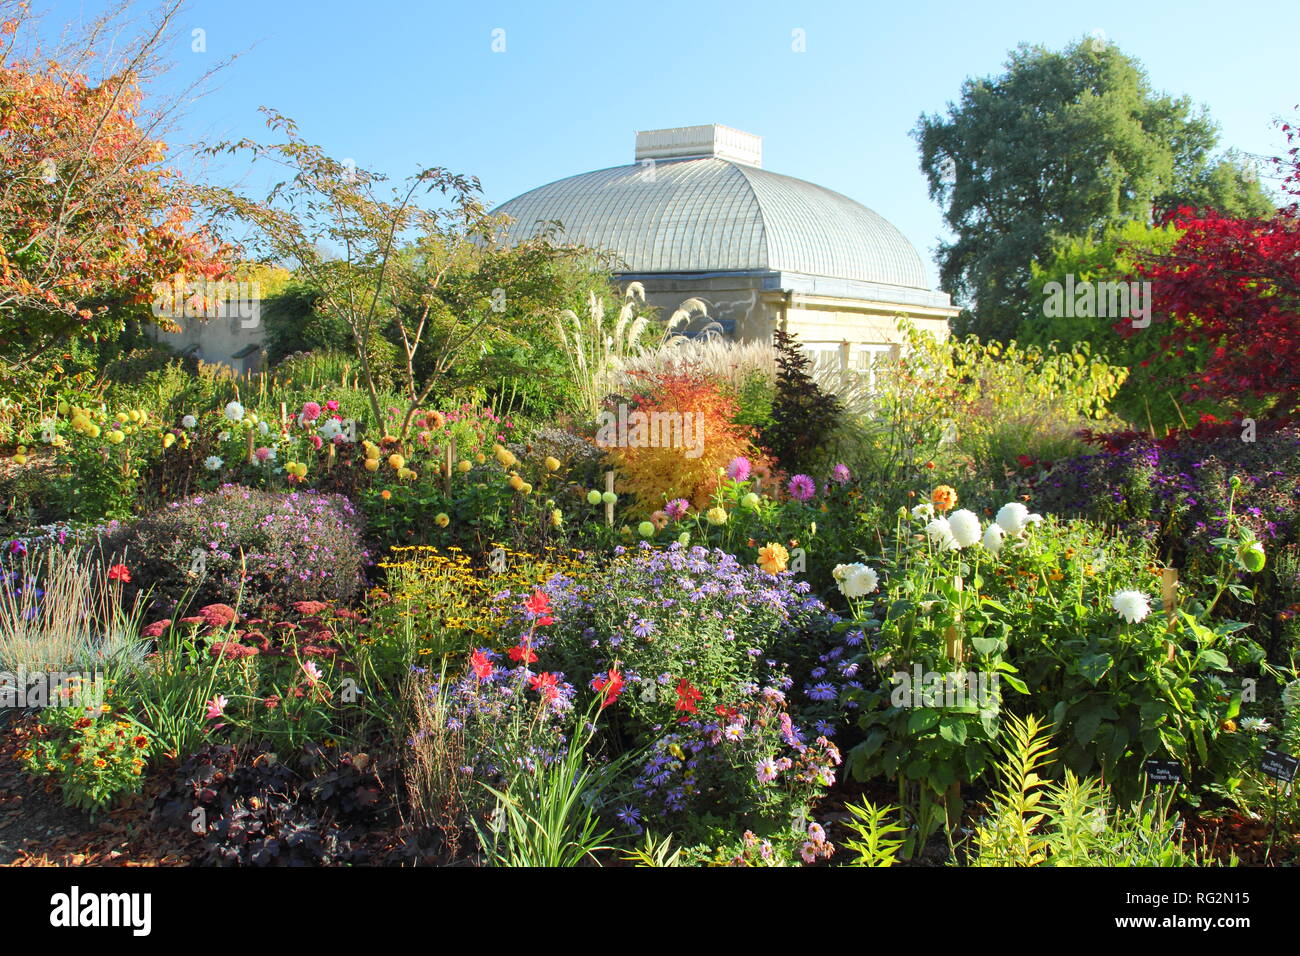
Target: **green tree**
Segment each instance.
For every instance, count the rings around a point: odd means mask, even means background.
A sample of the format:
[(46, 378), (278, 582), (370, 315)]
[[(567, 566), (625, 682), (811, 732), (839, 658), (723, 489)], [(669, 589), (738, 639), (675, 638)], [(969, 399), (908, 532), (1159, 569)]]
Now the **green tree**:
[(1259, 185), (1253, 169), (1231, 155), (1214, 157), (1218, 129), (1203, 109), (1195, 109), (1187, 98), (1173, 98), (1153, 91), (1139, 62), (1108, 43), (1087, 39), (1058, 52), (1024, 44), (1011, 54), (1004, 75), (965, 81), (959, 103), (948, 105), (947, 115), (923, 115), (914, 131), (931, 198), (943, 205), (945, 222), (956, 238), (939, 246), (941, 286), (968, 306), (958, 323), (959, 330), (1001, 339), (1014, 338), (1031, 305), (1027, 295), (1032, 262), (1048, 253), (1054, 235), (1081, 236), (1124, 221), (1148, 222), (1165, 210), (1181, 205), (1233, 210), (1235, 215), (1264, 215), (1275, 206)]
[(1065, 348), (1086, 342), (1093, 354), (1111, 364), (1128, 368), (1130, 373), (1110, 403), (1111, 410), (1137, 428), (1160, 436), (1170, 429), (1194, 425), (1202, 412), (1218, 413), (1224, 410), (1212, 402), (1188, 403), (1181, 401), (1186, 382), (1199, 376), (1204, 367), (1208, 349), (1200, 344), (1187, 344), (1173, 352), (1163, 347), (1163, 336), (1146, 333), (1124, 337), (1117, 333), (1117, 318), (1108, 316), (1049, 315), (1048, 303), (1052, 282), (1059, 288), (1071, 280), (1076, 288), (1084, 283), (1124, 282), (1134, 280), (1136, 263), (1170, 253), (1181, 233), (1173, 225), (1151, 226), (1135, 221), (1107, 226), (1096, 235), (1055, 237), (1044, 259), (1032, 263), (1027, 295), (1029, 307), (1016, 335), (1020, 344), (1046, 346), (1053, 342)]
[(532, 311), (506, 318), (512, 288), (496, 285), (488, 296), (475, 295), (465, 308), (453, 308), (444, 293), (450, 278), (501, 251), (503, 217), (490, 215), (481, 204), (479, 181), (435, 166), (420, 170), (399, 187), (385, 187), (386, 176), (329, 157), (319, 146), (304, 141), (292, 119), (266, 109), (268, 127), (284, 141), (265, 145), (249, 139), (210, 147), (210, 153), (245, 152), (283, 167), (289, 176), (260, 201), (225, 188), (209, 187), (202, 192), (209, 207), (226, 223), (241, 221), (254, 227), (248, 243), (261, 262), (293, 262), (297, 276), (319, 295), (312, 311), (341, 319), (348, 329), (375, 424), (385, 420), (379, 401), (383, 370), (371, 364), (379, 341), (397, 342), (396, 383), (406, 402), (397, 434), (405, 436), (416, 413), (437, 389), (447, 387), (452, 371), (494, 342), (522, 342), (520, 320), (541, 328), (551, 316)]
[(762, 442), (777, 458), (782, 468), (789, 472), (810, 471), (825, 450), (841, 416), (842, 406), (837, 397), (822, 390), (811, 376), (812, 360), (800, 345), (796, 335), (789, 333), (783, 328), (777, 328), (773, 340), (777, 365), (776, 392), (772, 404), (771, 423), (761, 431)]

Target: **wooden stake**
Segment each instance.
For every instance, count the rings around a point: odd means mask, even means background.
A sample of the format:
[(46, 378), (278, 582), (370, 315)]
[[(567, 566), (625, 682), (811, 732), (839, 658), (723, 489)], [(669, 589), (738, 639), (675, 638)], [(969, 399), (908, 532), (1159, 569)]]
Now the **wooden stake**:
[[(1175, 625), (1177, 608), (1178, 574), (1177, 569), (1168, 568), (1161, 570), (1162, 599), (1164, 603), (1167, 617), (1167, 630), (1171, 633)], [(1175, 659), (1176, 649), (1171, 639), (1167, 644), (1167, 659), (1171, 661)]]
[[(607, 525), (612, 528), (614, 523), (614, 503), (607, 503), (605, 506), (605, 513)], [(606, 473), (606, 492), (614, 493), (615, 474), (612, 470)]]
[(456, 448), (456, 443), (453, 435), (444, 451), (444, 486), (446, 494), (450, 497), (451, 491), (451, 485), (452, 471)]
[(945, 632), (945, 645), (947, 655), (951, 661), (956, 662), (964, 661), (964, 643), (961, 635), (955, 625), (949, 625)]

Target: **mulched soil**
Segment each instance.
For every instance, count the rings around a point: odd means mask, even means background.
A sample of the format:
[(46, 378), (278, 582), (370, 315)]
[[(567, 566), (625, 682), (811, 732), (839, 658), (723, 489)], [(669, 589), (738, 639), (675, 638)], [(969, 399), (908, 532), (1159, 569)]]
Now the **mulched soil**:
[[(152, 818), (153, 797), (167, 788), (173, 768), (159, 765), (146, 778), (140, 793), (92, 819), (87, 813), (64, 806), (56, 787), (23, 774), (15, 753), (23, 747), (31, 720), (0, 714), (0, 866), (112, 866), (139, 867), (199, 865), (203, 858), (202, 837), (161, 824)], [(1224, 863), (1232, 853), (1247, 866), (1294, 865), (1300, 862), (1300, 846), (1282, 830), (1270, 852), (1271, 823), (1232, 813), (1189, 819), (1189, 836)], [(896, 788), (849, 783), (830, 794), (816, 815), (827, 827), (829, 839), (838, 844), (852, 835), (843, 824), (849, 817), (844, 804), (865, 799), (882, 806), (897, 802)], [(365, 839), (372, 865), (444, 865), (451, 862), (416, 848), (409, 839), (409, 832), (400, 826), (368, 833)], [(901, 864), (907, 866), (947, 866), (950, 848), (938, 834), (918, 858)], [(967, 801), (967, 817), (974, 803)]]
[[(96, 816), (63, 805), (57, 786), (26, 776), (15, 754), (25, 746), (33, 720), (0, 713), (0, 866), (123, 866), (127, 867), (194, 866), (204, 862), (203, 837), (155, 820), (154, 796), (166, 791), (175, 769), (167, 763), (156, 767), (145, 777), (140, 794), (125, 798), (111, 809)], [(405, 827), (396, 826), (367, 832), (362, 841), (369, 865), (435, 865), (449, 862), (414, 846)]]
[(1247, 866), (1300, 866), (1300, 834), (1288, 833), (1286, 822), (1280, 823), (1275, 833), (1271, 819), (1250, 819), (1237, 811), (1217, 815), (1208, 815), (1189, 821), (1189, 835), (1212, 856), (1226, 864), (1230, 856), (1235, 855), (1241, 864)]
[(161, 831), (149, 821), (149, 795), (158, 791), (165, 778), (165, 768), (145, 779), (142, 794), (93, 819), (87, 813), (64, 806), (55, 787), (24, 775), (16, 755), (27, 736), (21, 722), (14, 723), (0, 731), (0, 866), (189, 866), (199, 857), (200, 844), (175, 831)]

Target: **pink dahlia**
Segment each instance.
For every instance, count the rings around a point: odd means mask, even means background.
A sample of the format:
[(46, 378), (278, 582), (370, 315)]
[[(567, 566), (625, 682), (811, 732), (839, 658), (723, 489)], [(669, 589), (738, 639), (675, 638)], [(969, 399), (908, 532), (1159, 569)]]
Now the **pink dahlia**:
[(816, 486), (814, 480), (806, 474), (797, 474), (791, 478), (788, 484), (788, 490), (792, 497), (800, 501), (807, 501), (813, 498), (816, 492)]

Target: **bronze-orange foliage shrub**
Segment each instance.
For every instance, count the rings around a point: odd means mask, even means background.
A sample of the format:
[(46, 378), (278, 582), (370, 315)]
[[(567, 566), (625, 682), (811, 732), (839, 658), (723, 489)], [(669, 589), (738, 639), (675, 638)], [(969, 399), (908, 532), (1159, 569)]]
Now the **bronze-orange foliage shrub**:
[(662, 508), (667, 501), (680, 497), (690, 500), (697, 508), (705, 505), (719, 482), (719, 473), (734, 457), (745, 456), (758, 465), (765, 461), (754, 445), (755, 431), (733, 422), (738, 410), (737, 403), (699, 372), (680, 371), (642, 375), (646, 388), (632, 399), (634, 404), (622, 416), (618, 408), (607, 409), (602, 417), (603, 433), (596, 441), (609, 449), (609, 463), (619, 472), (619, 490), (634, 494), (639, 509), (649, 513)]

